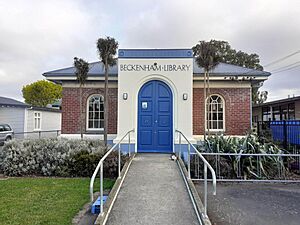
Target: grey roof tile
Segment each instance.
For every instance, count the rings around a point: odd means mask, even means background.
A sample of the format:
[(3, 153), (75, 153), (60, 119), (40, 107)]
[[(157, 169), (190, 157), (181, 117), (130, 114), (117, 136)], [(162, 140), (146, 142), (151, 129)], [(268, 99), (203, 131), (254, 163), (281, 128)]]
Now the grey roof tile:
[[(67, 67), (69, 68), (65, 68), (47, 72), (46, 72), (42, 74), (46, 77), (57, 76), (74, 76), (75, 72), (75, 67)], [(92, 62), (94, 63), (89, 63), (89, 69), (88, 76), (96, 76), (103, 75), (104, 77), (104, 67), (103, 63), (99, 62)], [(118, 69), (117, 65), (114, 66), (109, 68), (109, 74), (112, 75), (117, 75), (118, 71)]]
[(29, 105), (24, 103), (10, 98), (5, 97), (1, 97), (0, 95), (0, 106), (6, 106), (15, 107), (19, 107), (26, 108), (31, 106)]
[[(267, 76), (271, 75), (271, 73), (264, 71), (263, 71), (252, 69), (247, 68), (235, 65), (224, 63), (220, 63), (209, 73), (212, 75), (246, 75), (253, 76), (251, 75), (260, 76)], [(204, 74), (204, 70), (203, 68), (198, 66), (194, 58), (193, 69), (193, 73), (196, 74), (201, 75), (199, 74)]]

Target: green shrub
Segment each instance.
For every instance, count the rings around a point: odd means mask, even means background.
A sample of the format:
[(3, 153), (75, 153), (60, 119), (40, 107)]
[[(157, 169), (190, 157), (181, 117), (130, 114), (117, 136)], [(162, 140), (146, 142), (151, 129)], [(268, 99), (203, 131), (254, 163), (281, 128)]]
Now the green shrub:
[[(284, 158), (276, 156), (260, 156), (259, 158), (256, 156), (242, 156), (238, 155), (236, 156), (220, 156), (218, 159), (218, 168), (220, 176), (227, 178), (236, 178), (243, 177), (246, 179), (254, 178), (263, 179), (274, 179), (289, 175), (287, 160), (288, 161), (292, 159), (289, 157)], [(216, 135), (208, 137), (204, 145), (202, 146), (198, 146), (198, 149), (203, 152), (220, 153), (250, 154), (280, 154), (287, 153), (272, 142), (264, 142), (263, 144), (255, 134), (249, 134), (242, 138), (234, 137), (230, 137), (222, 135)], [(206, 156), (207, 161), (214, 167), (216, 166), (216, 156)], [(191, 161), (191, 168), (197, 168), (197, 163), (203, 169), (203, 163), (197, 161), (193, 158)], [(201, 170), (200, 172), (196, 171), (192, 171), (192, 175), (201, 175)]]
[[(116, 151), (114, 151), (105, 159), (104, 164), (104, 177), (114, 177), (114, 178), (118, 177), (118, 152)], [(128, 159), (128, 156), (126, 155), (121, 155), (121, 168), (123, 167), (125, 163)]]
[(75, 176), (87, 177), (92, 175), (92, 174), (103, 155), (100, 153), (91, 153), (86, 150), (84, 150), (75, 154), (71, 157), (71, 161), (68, 167), (70, 175)]
[[(98, 163), (107, 150), (101, 141), (93, 140), (80, 140), (58, 139), (40, 139), (36, 140), (14, 140), (6, 143), (0, 153), (0, 169), (5, 175), (12, 176), (37, 175), (40, 176), (75, 176), (90, 177), (93, 173)], [(106, 177), (116, 177), (118, 172), (118, 153), (113, 151), (105, 161), (104, 166), (104, 173)], [(122, 155), (122, 162), (125, 162), (126, 157)]]

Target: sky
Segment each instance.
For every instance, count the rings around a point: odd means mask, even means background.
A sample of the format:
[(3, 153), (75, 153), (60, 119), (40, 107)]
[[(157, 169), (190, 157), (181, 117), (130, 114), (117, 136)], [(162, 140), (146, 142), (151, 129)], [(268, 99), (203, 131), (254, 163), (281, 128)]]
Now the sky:
[(99, 37), (111, 36), (118, 40), (120, 48), (191, 48), (199, 41), (212, 39), (228, 41), (234, 49), (241, 50), (250, 53), (257, 53), (260, 57), (263, 66), (298, 51), (298, 53), (286, 59), (272, 65), (263, 68), (268, 72), (290, 69), (283, 72), (277, 72), (270, 76), (261, 89), (269, 92), (268, 100), (274, 100), (300, 94), (300, 0), (251, 0), (246, 1), (236, 0), (211, 0), (207, 1), (197, 0), (70, 0), (0, 0), (0, 96), (11, 97), (19, 100), (23, 100), (21, 89), (25, 85), (43, 79), (42, 73), (53, 70), (72, 66), (74, 56), (83, 58), (90, 62), (98, 61), (96, 42)]

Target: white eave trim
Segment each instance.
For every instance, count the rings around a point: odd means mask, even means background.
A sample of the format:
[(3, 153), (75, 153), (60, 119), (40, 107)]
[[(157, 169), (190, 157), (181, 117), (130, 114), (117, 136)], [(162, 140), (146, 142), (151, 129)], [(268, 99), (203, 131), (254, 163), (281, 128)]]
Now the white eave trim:
[[(58, 76), (56, 77), (52, 76), (50, 77), (46, 77), (47, 80), (60, 80), (62, 81), (75, 80), (73, 81), (77, 80), (76, 77), (70, 76), (71, 77), (62, 76)], [(105, 77), (98, 77), (94, 76), (92, 77), (88, 77), (87, 79), (88, 81), (101, 80), (105, 80)], [(114, 77), (109, 77), (109, 81), (117, 81), (118, 79), (118, 77), (116, 76), (112, 76)]]
[[(209, 80), (213, 80), (230, 81), (250, 81), (261, 80), (259, 81), (267, 80), (268, 78), (268, 76), (256, 76), (238, 75), (233, 75), (223, 76), (225, 75), (220, 76), (216, 76), (214, 75), (209, 77)], [(197, 80), (202, 81), (204, 80), (204, 77), (202, 76), (195, 76), (194, 75), (193, 80)]]
[[(254, 81), (258, 80), (259, 81), (263, 81), (268, 79), (268, 76), (257, 76), (237, 75), (231, 75), (225, 76), (227, 75), (217, 76), (214, 75), (209, 77), (210, 80), (231, 81)], [(76, 77), (74, 76), (49, 76), (51, 77), (46, 77), (47, 80), (56, 81), (65, 81), (76, 80)], [(105, 79), (105, 77), (101, 76), (95, 76), (91, 77), (88, 77), (87, 80), (90, 81), (104, 81)], [(193, 80), (195, 81), (196, 80), (200, 81), (204, 80), (204, 77), (202, 76), (193, 76)], [(118, 81), (118, 76), (110, 76), (109, 79), (109, 81)]]

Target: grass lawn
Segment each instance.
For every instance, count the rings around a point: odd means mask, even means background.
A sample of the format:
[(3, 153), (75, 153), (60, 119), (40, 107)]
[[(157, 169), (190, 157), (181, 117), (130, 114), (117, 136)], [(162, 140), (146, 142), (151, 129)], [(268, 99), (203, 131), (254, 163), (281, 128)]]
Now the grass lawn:
[[(72, 219), (83, 206), (83, 205), (89, 201), (89, 178), (11, 178), (7, 180), (0, 180), (0, 225), (35, 225), (39, 224), (50, 225), (70, 225), (72, 220)], [(110, 180), (105, 180), (104, 189), (110, 189), (113, 185), (114, 181)], [(95, 181), (95, 190), (99, 190), (99, 182)]]

